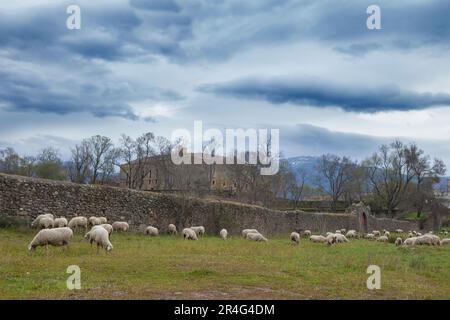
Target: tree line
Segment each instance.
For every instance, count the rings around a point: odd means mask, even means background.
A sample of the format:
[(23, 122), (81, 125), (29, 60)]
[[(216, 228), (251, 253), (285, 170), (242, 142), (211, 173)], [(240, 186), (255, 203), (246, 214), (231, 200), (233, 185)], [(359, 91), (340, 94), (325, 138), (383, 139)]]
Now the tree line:
[[(280, 160), (280, 169), (277, 175), (269, 176), (260, 175), (260, 165), (226, 165), (223, 172), (232, 184), (229, 189), (221, 190), (222, 194), (240, 201), (274, 207), (280, 199), (288, 199), (294, 209), (299, 208), (301, 202), (306, 195), (325, 195), (329, 199), (331, 211), (336, 211), (339, 201), (348, 204), (359, 201), (369, 203), (374, 210), (393, 216), (400, 211), (413, 209), (419, 218), (426, 206), (435, 197), (433, 187), (446, 172), (445, 163), (439, 159), (433, 159), (414, 143), (406, 144), (399, 141), (395, 141), (389, 144), (380, 146), (371, 156), (361, 161), (352, 160), (348, 157), (329, 154), (323, 155), (317, 158), (314, 172), (308, 172), (303, 168), (293, 168), (286, 159)], [(118, 184), (118, 168), (121, 167), (123, 183), (126, 187), (133, 189), (142, 189), (144, 182), (151, 175), (149, 164), (156, 156), (161, 156), (158, 165), (160, 184), (167, 190), (176, 190), (195, 195), (211, 194), (215, 174), (218, 169), (218, 165), (173, 165), (168, 157), (176, 143), (149, 132), (135, 138), (123, 134), (116, 145), (109, 137), (97, 135), (84, 139), (70, 150), (70, 159), (63, 161), (55, 148), (49, 147), (43, 149), (35, 156), (21, 156), (12, 148), (0, 149), (0, 172), (87, 184)], [(204, 149), (214, 149), (215, 141), (206, 141)]]

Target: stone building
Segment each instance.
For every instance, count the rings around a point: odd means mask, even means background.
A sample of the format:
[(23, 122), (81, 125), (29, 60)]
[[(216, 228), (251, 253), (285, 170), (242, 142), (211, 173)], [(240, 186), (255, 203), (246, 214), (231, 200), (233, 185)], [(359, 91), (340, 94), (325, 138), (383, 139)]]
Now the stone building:
[(170, 155), (160, 155), (132, 161), (130, 164), (123, 164), (120, 168), (120, 187), (151, 191), (187, 191), (191, 190), (202, 191), (223, 191), (234, 192), (236, 187), (226, 170), (226, 165), (216, 164), (211, 165), (201, 164), (185, 164), (177, 165), (172, 162)]

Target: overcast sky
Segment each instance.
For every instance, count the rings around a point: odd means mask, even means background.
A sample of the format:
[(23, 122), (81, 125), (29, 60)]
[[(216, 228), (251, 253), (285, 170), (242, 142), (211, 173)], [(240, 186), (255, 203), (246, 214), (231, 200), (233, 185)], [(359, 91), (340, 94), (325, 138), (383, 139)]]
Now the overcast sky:
[[(205, 127), (226, 128), (280, 128), (281, 150), (286, 156), (317, 155), (330, 152), (360, 158), (370, 155), (377, 146), (398, 137), (405, 142), (415, 141), (433, 157), (440, 157), (450, 166), (450, 4), (448, 0), (347, 1), (239, 0), (88, 0), (78, 1), (23, 0), (0, 2), (0, 147), (12, 146), (21, 153), (31, 154), (48, 145), (58, 147), (63, 155), (82, 138), (97, 134), (106, 135), (117, 141), (122, 132), (135, 137), (148, 131), (169, 137), (176, 128), (193, 129), (193, 120), (202, 120)], [(68, 4), (78, 4), (81, 9), (81, 30), (69, 30), (66, 26)], [(377, 4), (381, 9), (381, 30), (370, 30), (366, 28), (367, 6)]]

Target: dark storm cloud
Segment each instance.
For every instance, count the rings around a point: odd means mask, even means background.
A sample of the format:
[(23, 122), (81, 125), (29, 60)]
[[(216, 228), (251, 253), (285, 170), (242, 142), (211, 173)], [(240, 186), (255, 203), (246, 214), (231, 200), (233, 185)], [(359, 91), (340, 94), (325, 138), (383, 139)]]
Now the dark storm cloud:
[(200, 86), (199, 91), (243, 99), (250, 99), (263, 100), (276, 104), (291, 103), (297, 105), (309, 105), (319, 107), (339, 107), (347, 111), (372, 113), (378, 111), (423, 109), (436, 106), (450, 106), (450, 94), (441, 93), (437, 94), (416, 92), (401, 89), (395, 86), (386, 86), (374, 88), (370, 88), (359, 85), (348, 86), (317, 79), (306, 78), (302, 79), (280, 78), (263, 79), (259, 78), (245, 78), (234, 81)]
[[(15, 70), (15, 72), (0, 71), (0, 106), (8, 111), (50, 113), (62, 115), (85, 112), (98, 117), (120, 117), (132, 120), (138, 120), (139, 116), (134, 113), (129, 101), (140, 98), (153, 99), (157, 101), (164, 100), (180, 100), (181, 96), (175, 92), (158, 88), (132, 87), (125, 83), (117, 83), (113, 81), (96, 82), (91, 79), (74, 78), (66, 79), (50, 79), (42, 77), (35, 73), (31, 73)], [(151, 117), (146, 117), (144, 121), (150, 121)], [(146, 92), (151, 89), (151, 93)]]

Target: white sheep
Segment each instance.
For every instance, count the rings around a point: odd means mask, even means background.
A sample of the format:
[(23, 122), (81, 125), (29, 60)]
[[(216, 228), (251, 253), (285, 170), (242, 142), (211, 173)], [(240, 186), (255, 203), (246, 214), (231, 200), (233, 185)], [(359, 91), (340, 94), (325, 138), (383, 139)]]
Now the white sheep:
[(258, 233), (254, 233), (250, 232), (251, 233), (247, 233), (246, 238), (246, 239), (255, 241), (259, 242), (262, 241), (267, 242), (268, 240), (262, 234)]
[(326, 237), (325, 237), (321, 235), (311, 235), (309, 239), (310, 239), (310, 241), (318, 243), (316, 242), (325, 242), (327, 241)]
[(190, 228), (184, 228), (182, 231), (183, 236), (185, 240), (198, 240), (197, 233), (196, 235), (195, 231)]
[(68, 223), (67, 219), (65, 217), (62, 217), (54, 219), (54, 227), (56, 228), (63, 227), (67, 227)]
[(346, 233), (346, 237), (349, 238), (357, 238), (357, 234), (356, 230), (350, 230)]
[(403, 246), (414, 246), (416, 243), (417, 237), (413, 237), (405, 239), (404, 243), (403, 241)]
[(87, 228), (87, 218), (86, 218), (82, 216), (78, 216), (73, 218), (69, 221), (68, 226), (70, 228), (73, 230), (75, 230), (82, 227), (82, 228), (86, 230)]
[(365, 238), (369, 240), (371, 240), (375, 239), (375, 235), (373, 233), (369, 233), (365, 235)]
[(192, 226), (190, 227), (197, 235), (198, 236), (203, 236), (205, 233), (205, 228), (202, 226)]
[(336, 229), (335, 234), (341, 234), (341, 230), (337, 230)]
[(177, 229), (175, 225), (173, 224), (169, 224), (168, 227), (168, 233), (174, 235), (178, 234), (177, 233)]
[(89, 233), (89, 240), (91, 244), (91, 246), (94, 241), (97, 245), (97, 252), (99, 252), (99, 248), (101, 247), (107, 251), (108, 252), (112, 251), (113, 247), (109, 239), (109, 235), (107, 230), (100, 226), (94, 226)]
[(54, 226), (54, 220), (52, 218), (48, 217), (44, 217), (39, 220), (39, 228), (44, 229), (53, 228)]
[(98, 225), (102, 224), (102, 222), (100, 218), (93, 216), (91, 216), (88, 220), (89, 224), (92, 226)]
[(127, 222), (115, 221), (117, 222), (113, 222), (112, 226), (114, 230), (115, 231), (125, 231), (125, 232), (129, 230), (129, 224)]
[(335, 234), (335, 241), (336, 243), (340, 243), (349, 242), (349, 240), (342, 234)]
[(296, 232), (292, 232), (290, 236), (291, 243), (292, 242), (296, 244), (299, 244), (300, 242), (300, 234)]
[(419, 236), (417, 237), (416, 244), (421, 245), (425, 244), (430, 245), (440, 245), (440, 239), (438, 236), (431, 234), (424, 234), (426, 235)]
[(305, 230), (303, 233), (305, 237), (310, 237), (312, 234), (310, 230)]
[(409, 232), (407, 238), (411, 238), (415, 236), (414, 235), (412, 232)]
[(73, 235), (73, 231), (67, 227), (62, 227), (64, 228), (44, 229), (40, 230), (29, 244), (28, 249), (30, 253), (35, 250), (36, 247), (41, 246), (45, 246), (46, 252), (48, 249), (48, 245), (57, 246), (68, 246), (69, 243)]
[(450, 245), (450, 238), (445, 238), (441, 240), (440, 243), (442, 245)]
[(227, 240), (227, 237), (228, 233), (226, 229), (222, 229), (219, 234), (220, 236), (223, 240)]
[(251, 232), (255, 233), (259, 233), (257, 229), (246, 229), (242, 230), (242, 237), (245, 238), (246, 238), (246, 235)]
[(38, 227), (39, 225), (39, 221), (43, 218), (49, 218), (54, 219), (54, 218), (53, 214), (42, 214), (40, 215), (39, 215), (35, 218), (31, 224), (31, 227)]
[(98, 219), (99, 219), (101, 224), (107, 224), (107, 218), (105, 217), (98, 217)]
[(148, 226), (145, 231), (146, 236), (147, 235), (154, 236), (158, 236), (159, 234), (159, 232), (157, 228), (152, 226)]
[(384, 232), (384, 236), (389, 237), (390, 236), (390, 232), (385, 230)]
[(372, 233), (374, 236), (381, 236), (381, 235), (380, 231), (376, 230), (373, 230)]
[(326, 232), (326, 236), (331, 235), (335, 234), (332, 232)]
[(401, 229), (396, 229), (395, 232), (398, 233), (403, 233), (403, 230)]
[(378, 237), (376, 240), (376, 241), (383, 242), (388, 242), (389, 238), (388, 240), (388, 237), (383, 235), (383, 236)]
[(327, 245), (329, 245), (329, 246), (335, 243), (336, 241), (336, 236), (339, 234), (329, 234), (328, 236), (327, 234), (326, 241)]
[(105, 223), (105, 224), (98, 225), (104, 228), (106, 230), (107, 230), (109, 235), (111, 235), (113, 231), (113, 228), (111, 224), (109, 224)]
[(344, 228), (342, 228), (341, 230), (340, 228), (341, 234), (345, 234), (346, 233), (346, 229)]
[(395, 241), (395, 245), (397, 246), (401, 246), (403, 242), (402, 238), (398, 237)]

